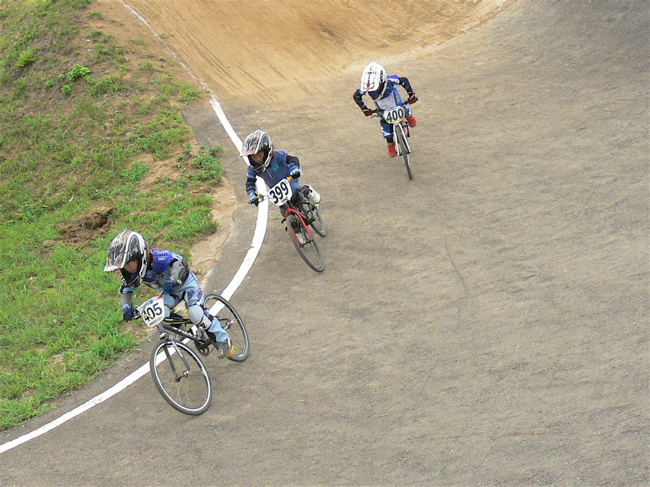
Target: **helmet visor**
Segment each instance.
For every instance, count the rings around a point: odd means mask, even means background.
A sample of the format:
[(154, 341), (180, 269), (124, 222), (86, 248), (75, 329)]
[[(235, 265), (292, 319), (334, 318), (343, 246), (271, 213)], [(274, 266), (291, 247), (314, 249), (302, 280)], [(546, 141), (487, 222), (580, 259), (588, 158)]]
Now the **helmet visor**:
[(129, 253), (127, 248), (130, 232), (124, 231), (114, 238), (108, 251), (107, 262), (104, 269), (105, 272), (115, 271), (121, 269), (126, 265)]

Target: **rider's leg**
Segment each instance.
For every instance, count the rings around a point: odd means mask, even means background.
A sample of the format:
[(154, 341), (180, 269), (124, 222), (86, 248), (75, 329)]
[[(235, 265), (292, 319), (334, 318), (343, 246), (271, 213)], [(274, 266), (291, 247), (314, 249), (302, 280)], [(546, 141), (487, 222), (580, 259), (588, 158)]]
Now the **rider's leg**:
[(191, 322), (195, 325), (203, 324), (208, 331), (214, 334), (217, 342), (226, 342), (228, 339), (228, 333), (222, 329), (218, 319), (210, 319), (204, 307), (204, 295), (194, 274), (191, 272), (187, 279), (179, 289), (182, 293), (188, 313)]
[(406, 106), (407, 114), (407, 120), (409, 127), (414, 127), (417, 125), (417, 121), (415, 117), (412, 112), (412, 110), (410, 107)]
[(382, 136), (386, 139), (388, 146), (388, 153), (389, 157), (396, 157), (397, 153), (394, 142), (393, 135), (393, 126), (390, 124), (382, 120), (381, 122), (382, 130)]
[(303, 196), (313, 205), (317, 205), (321, 202), (321, 197), (319, 193), (310, 185), (306, 185), (302, 187)]
[(309, 185), (305, 185), (300, 187), (298, 191), (294, 192), (291, 198), (291, 203), (295, 206), (297, 206), (305, 200), (309, 201), (313, 205), (318, 205), (321, 198), (319, 193), (314, 190), (314, 188)]
[(181, 299), (178, 297), (162, 291), (162, 296), (164, 304), (165, 319), (169, 317), (172, 310), (180, 303)]

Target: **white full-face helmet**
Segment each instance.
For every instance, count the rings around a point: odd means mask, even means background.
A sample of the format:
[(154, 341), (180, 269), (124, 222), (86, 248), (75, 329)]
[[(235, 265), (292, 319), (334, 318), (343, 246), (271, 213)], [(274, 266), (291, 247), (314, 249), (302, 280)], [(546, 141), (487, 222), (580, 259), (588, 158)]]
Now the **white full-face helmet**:
[(371, 62), (365, 67), (361, 76), (360, 90), (362, 93), (377, 92), (382, 96), (386, 89), (386, 85), (387, 73), (383, 66), (382, 66), (376, 62)]

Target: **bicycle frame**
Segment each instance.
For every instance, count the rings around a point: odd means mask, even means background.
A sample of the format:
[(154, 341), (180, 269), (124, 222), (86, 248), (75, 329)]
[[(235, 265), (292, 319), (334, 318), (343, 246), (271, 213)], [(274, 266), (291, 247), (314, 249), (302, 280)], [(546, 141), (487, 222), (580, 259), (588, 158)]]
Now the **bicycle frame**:
[(174, 340), (168, 339), (169, 343), (174, 347), (175, 352), (182, 360), (185, 367), (185, 373), (180, 375), (178, 373), (175, 366), (174, 361), (171, 360), (171, 355), (165, 347), (164, 351), (166, 358), (174, 374), (175, 382), (180, 381), (183, 376), (186, 375), (186, 371), (190, 369), (190, 365), (184, 355), (179, 349)]
[(308, 224), (300, 211), (296, 208), (290, 203), (286, 204), (286, 209), (283, 222), (287, 219), (287, 214), (291, 213), (296, 215), (301, 221), (305, 228), (307, 232), (308, 237), (311, 239), (314, 237), (310, 229)]
[(386, 110), (378, 109), (371, 111), (377, 116), (393, 127), (393, 140), (397, 155), (402, 157), (404, 161), (409, 179), (413, 179), (413, 176), (410, 164), (410, 156), (411, 150), (407, 135), (409, 129), (406, 114), (408, 113), (405, 107), (401, 106), (397, 106)]
[[(293, 191), (289, 184), (293, 177), (288, 176), (277, 183), (270, 189), (268, 195), (258, 195), (258, 201), (261, 201), (268, 197), (275, 205), (279, 207), (283, 217), (282, 223), (285, 223), (285, 230), (288, 232), (292, 242), (301, 257), (310, 268), (317, 272), (322, 272), (324, 269), (324, 260), (321, 252), (307, 221), (308, 217), (303, 214), (300, 207), (303, 203), (295, 204), (291, 202)], [(321, 220), (317, 229), (315, 226), (315, 232), (322, 236), (326, 234)], [(313, 218), (309, 223), (313, 223), (317, 219)]]
[[(309, 223), (312, 223), (306, 221), (301, 211), (289, 200), (283, 205), (279, 208), (284, 209), (283, 222), (287, 220), (287, 214), (294, 214), (298, 217), (305, 228), (308, 236), (311, 240), (314, 237), (309, 228)], [(286, 180), (291, 182), (294, 178), (292, 176), (287, 176)], [(258, 195), (258, 199), (261, 201), (266, 198), (262, 195)]]
[(406, 148), (406, 155), (411, 153), (410, 145), (408, 141), (408, 137), (406, 135), (407, 125), (404, 121), (394, 124), (394, 135), (397, 140), (395, 145), (396, 147), (398, 156), (402, 156), (402, 143)]
[[(199, 336), (195, 333), (191, 333), (184, 330), (171, 325), (169, 321), (165, 321), (158, 324), (157, 327), (161, 334), (166, 332), (182, 336), (193, 341), (203, 345), (209, 344), (208, 340)], [(192, 324), (190, 320), (183, 319), (182, 321), (180, 320), (173, 322), (180, 324)]]

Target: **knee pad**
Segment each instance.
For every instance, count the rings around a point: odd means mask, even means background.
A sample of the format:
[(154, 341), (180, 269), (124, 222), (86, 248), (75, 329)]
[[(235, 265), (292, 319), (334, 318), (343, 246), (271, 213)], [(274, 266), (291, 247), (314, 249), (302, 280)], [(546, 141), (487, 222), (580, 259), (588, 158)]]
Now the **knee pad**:
[(189, 317), (193, 324), (198, 325), (204, 320), (205, 316), (204, 311), (202, 307), (198, 305), (192, 305), (187, 308)]

